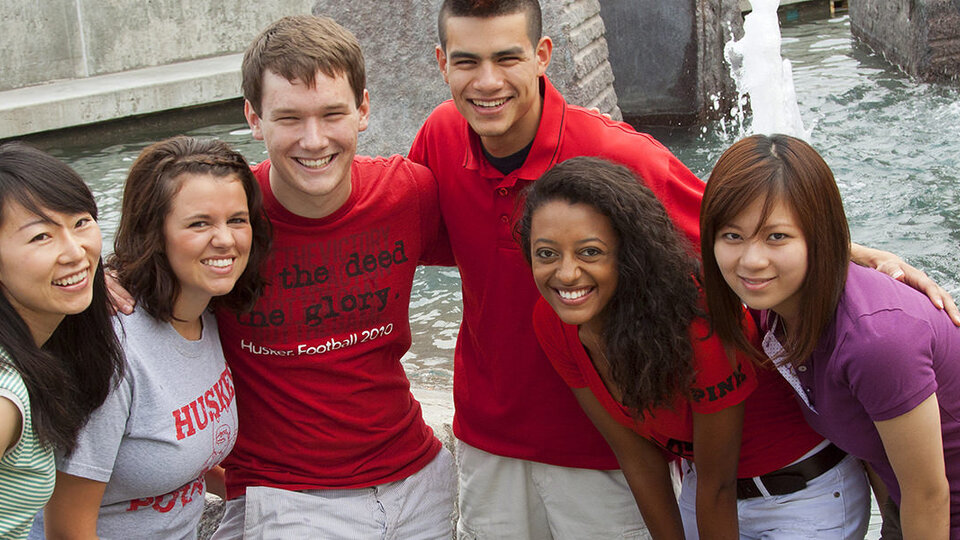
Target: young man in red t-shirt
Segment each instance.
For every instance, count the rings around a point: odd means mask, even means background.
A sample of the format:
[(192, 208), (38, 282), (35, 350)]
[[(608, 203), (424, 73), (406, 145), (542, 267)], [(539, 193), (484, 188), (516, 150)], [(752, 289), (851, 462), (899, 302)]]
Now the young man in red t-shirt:
[(367, 127), (369, 108), (362, 53), (355, 36), (328, 18), (307, 15), (283, 18), (266, 28), (247, 50), (243, 62), (244, 112), (254, 137), (264, 141), (269, 159), (253, 167), (263, 192), (264, 207), (274, 229), (271, 254), (261, 269), (269, 284), (251, 312), (237, 313), (219, 309), (216, 313), (223, 350), (234, 377), (240, 436), (224, 464), (227, 496), (225, 516), (214, 538), (451, 538), (456, 476), (452, 457), (425, 423), (400, 361), (412, 342), (407, 312), (416, 265), (452, 262), (443, 236), (435, 180), (429, 170), (402, 157), (372, 158), (355, 155), (358, 133)]
[(326, 17), (298, 16), (281, 19), (263, 31), (248, 49), (243, 62), (244, 111), (254, 137), (264, 141), (270, 159), (254, 167), (274, 230), (273, 252), (262, 270), (270, 283), (252, 313), (217, 312), (223, 349), (235, 377), (240, 430), (237, 444), (226, 462), (227, 512), (216, 538), (261, 537), (264, 530), (277, 537), (402, 537), (450, 538), (455, 484), (452, 458), (424, 422), (419, 403), (413, 398), (400, 359), (411, 344), (408, 307), (416, 265), (448, 261), (447, 244), (441, 239), (436, 183), (428, 170), (398, 156), (383, 158), (356, 156), (357, 134), (368, 126), (369, 104), (361, 50), (354, 35)]

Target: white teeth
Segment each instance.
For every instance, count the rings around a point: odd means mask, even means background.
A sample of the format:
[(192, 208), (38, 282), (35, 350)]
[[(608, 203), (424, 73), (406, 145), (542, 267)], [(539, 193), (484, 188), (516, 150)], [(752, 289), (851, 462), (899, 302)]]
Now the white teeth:
[(226, 258), (224, 259), (208, 259), (200, 261), (204, 264), (216, 267), (225, 267), (229, 266), (233, 263), (234, 259), (232, 258)]
[(60, 286), (67, 286), (75, 284), (83, 280), (88, 276), (88, 270), (84, 270), (68, 277), (53, 281), (54, 284)]
[(586, 288), (573, 291), (558, 290), (558, 294), (563, 298), (569, 300), (574, 300), (579, 298), (585, 295), (590, 292), (590, 288)]
[(475, 105), (486, 108), (493, 108), (501, 105), (507, 101), (506, 97), (501, 99), (492, 101), (475, 100), (471, 100)]
[(334, 156), (331, 155), (324, 158), (315, 160), (300, 158), (295, 158), (298, 162), (307, 167), (314, 168), (320, 168), (328, 164)]

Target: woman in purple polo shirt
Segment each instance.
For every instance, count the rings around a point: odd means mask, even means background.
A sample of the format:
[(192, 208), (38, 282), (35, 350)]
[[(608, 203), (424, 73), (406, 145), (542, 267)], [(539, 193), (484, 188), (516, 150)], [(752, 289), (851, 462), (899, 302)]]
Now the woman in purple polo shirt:
[[(796, 391), (809, 424), (842, 449), (866, 461), (879, 476), (889, 493), (892, 516), (900, 519), (904, 538), (960, 538), (960, 331), (921, 294), (881, 273), (849, 263), (849, 232), (839, 192), (827, 164), (807, 143), (785, 135), (755, 136), (736, 142), (719, 160), (708, 181), (701, 210), (701, 229), (704, 281), (709, 309), (714, 317), (714, 329), (724, 341), (773, 362)], [(765, 334), (762, 352), (754, 350), (740, 329), (741, 302), (757, 311)]]

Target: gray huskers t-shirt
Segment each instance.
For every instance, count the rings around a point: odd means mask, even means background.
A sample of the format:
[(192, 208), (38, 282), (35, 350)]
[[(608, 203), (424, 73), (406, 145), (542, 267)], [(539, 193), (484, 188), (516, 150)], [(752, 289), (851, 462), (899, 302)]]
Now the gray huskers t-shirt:
[(202, 338), (197, 341), (187, 341), (167, 323), (156, 321), (141, 309), (132, 315), (120, 317), (123, 329), (115, 325), (124, 347), (128, 370), (120, 385), (94, 414), (80, 435), (77, 449), (68, 460), (58, 460), (58, 469), (69, 474), (107, 483), (99, 514), (97, 530), (103, 539), (124, 538), (193, 539), (203, 508), (205, 488), (203, 474), (223, 460), (233, 447), (237, 434), (237, 418), (232, 377), (225, 364), (214, 316), (204, 313)]

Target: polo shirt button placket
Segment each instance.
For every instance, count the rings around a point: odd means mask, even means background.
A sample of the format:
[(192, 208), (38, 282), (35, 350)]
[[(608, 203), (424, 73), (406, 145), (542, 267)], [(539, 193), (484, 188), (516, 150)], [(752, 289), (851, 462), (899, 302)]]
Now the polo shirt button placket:
[(504, 187), (502, 187), (497, 190), (498, 195), (502, 197), (506, 197), (509, 193), (508, 189)]

